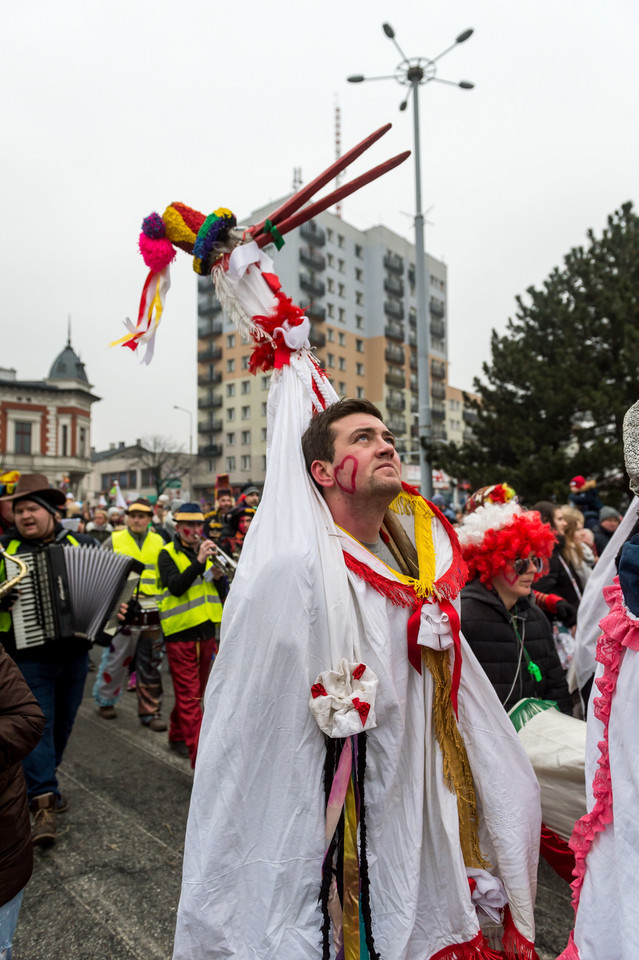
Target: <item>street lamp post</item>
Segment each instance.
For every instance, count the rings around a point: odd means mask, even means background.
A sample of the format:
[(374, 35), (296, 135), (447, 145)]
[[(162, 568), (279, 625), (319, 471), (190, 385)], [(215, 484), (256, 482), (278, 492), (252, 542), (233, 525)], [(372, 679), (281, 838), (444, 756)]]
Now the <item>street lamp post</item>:
[(177, 405), (173, 405), (173, 408), (187, 413), (189, 417), (189, 455), (192, 455), (193, 451), (193, 419), (192, 412), (188, 409)]
[(415, 245), (416, 255), (415, 272), (417, 307), (418, 410), (418, 425), (421, 492), (429, 500), (432, 495), (432, 472), (427, 456), (426, 446), (431, 438), (429, 348), (430, 341), (427, 305), (429, 301), (429, 281), (426, 259), (424, 227), (424, 216), (422, 208), (421, 164), (418, 87), (433, 80), (471, 90), (475, 85), (467, 81), (455, 82), (436, 77), (437, 61), (458, 44), (467, 41), (474, 31), (469, 29), (460, 34), (450, 46), (432, 60), (424, 58), (407, 58), (398, 43), (392, 26), (385, 22), (382, 27), (385, 34), (393, 43), (403, 58), (394, 74), (375, 77), (356, 75), (348, 77), (348, 82), (357, 83), (372, 80), (395, 79), (401, 84), (409, 87), (408, 94), (399, 106), (401, 111), (406, 110), (411, 93), (413, 97), (413, 110), (415, 177)]

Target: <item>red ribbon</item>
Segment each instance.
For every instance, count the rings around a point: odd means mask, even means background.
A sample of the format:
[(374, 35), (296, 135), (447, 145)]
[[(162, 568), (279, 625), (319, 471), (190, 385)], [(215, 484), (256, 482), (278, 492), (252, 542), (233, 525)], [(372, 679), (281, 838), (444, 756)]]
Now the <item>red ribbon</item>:
[(370, 704), (364, 701), (360, 701), (356, 696), (352, 700), (353, 705), (357, 711), (360, 716), (363, 726), (365, 725), (370, 709)]
[(327, 696), (327, 692), (324, 687), (321, 683), (317, 683), (311, 686), (311, 690), (312, 698), (315, 699), (321, 696)]
[[(451, 698), (456, 718), (458, 715), (458, 695), (461, 676), (461, 656), (460, 619), (452, 603), (448, 600), (440, 598), (439, 603), (440, 609), (448, 616), (453, 637), (454, 653), (453, 671), (451, 685)], [(417, 640), (424, 601), (420, 600), (409, 618), (407, 630), (408, 660), (420, 675), (422, 671), (421, 650)]]

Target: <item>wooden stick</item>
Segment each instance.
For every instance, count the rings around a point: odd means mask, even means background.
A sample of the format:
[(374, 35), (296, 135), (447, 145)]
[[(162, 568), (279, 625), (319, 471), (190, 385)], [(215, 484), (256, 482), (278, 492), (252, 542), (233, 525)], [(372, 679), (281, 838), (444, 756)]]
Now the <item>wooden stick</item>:
[[(389, 536), (394, 544), (399, 555), (403, 561), (405, 569), (401, 569), (403, 573), (416, 579), (419, 578), (419, 566), (417, 552), (415, 547), (397, 517), (391, 511), (387, 509), (384, 515), (384, 525)], [(390, 551), (395, 554), (395, 550)]]

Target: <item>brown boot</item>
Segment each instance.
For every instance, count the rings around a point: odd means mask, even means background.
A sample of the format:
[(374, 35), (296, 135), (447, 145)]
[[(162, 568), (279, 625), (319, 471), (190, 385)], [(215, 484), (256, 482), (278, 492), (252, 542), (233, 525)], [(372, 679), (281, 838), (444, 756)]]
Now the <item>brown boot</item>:
[(48, 846), (55, 843), (57, 824), (57, 799), (55, 794), (51, 792), (34, 798), (29, 805), (33, 815), (32, 840), (34, 845)]

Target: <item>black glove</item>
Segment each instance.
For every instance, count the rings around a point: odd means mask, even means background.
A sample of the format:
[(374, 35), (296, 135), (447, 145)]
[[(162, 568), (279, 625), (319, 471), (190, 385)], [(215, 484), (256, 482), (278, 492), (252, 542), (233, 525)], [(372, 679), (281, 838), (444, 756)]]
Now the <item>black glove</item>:
[(556, 605), (556, 617), (567, 627), (571, 627), (576, 624), (577, 616), (576, 608), (571, 604), (564, 600), (559, 600)]
[(19, 591), (17, 587), (15, 587), (11, 590), (0, 599), (0, 611), (4, 612), (9, 611), (19, 598)]
[(141, 619), (143, 611), (139, 601), (135, 598), (128, 601), (127, 610), (124, 620), (121, 623), (122, 626), (132, 625), (136, 625)]

